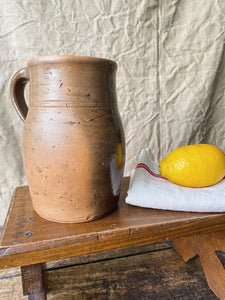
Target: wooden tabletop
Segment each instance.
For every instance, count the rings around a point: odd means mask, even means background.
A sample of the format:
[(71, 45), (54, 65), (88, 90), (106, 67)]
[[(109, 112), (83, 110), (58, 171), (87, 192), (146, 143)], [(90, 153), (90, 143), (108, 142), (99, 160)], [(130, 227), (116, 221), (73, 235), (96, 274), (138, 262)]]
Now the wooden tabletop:
[(33, 211), (28, 187), (18, 187), (15, 192), (0, 246), (0, 269), (26, 265), (72, 257), (116, 249), (124, 248), (136, 245), (143, 245), (167, 240), (171, 240), (175, 238), (193, 235), (197, 233), (206, 233), (218, 231), (225, 229), (225, 214), (221, 213), (214, 214), (180, 212), (148, 209), (132, 206), (125, 203), (125, 198), (129, 183), (129, 178), (124, 178), (123, 186), (118, 208), (108, 215), (100, 219), (88, 223), (72, 224), (63, 224), (51, 222), (41, 218)]

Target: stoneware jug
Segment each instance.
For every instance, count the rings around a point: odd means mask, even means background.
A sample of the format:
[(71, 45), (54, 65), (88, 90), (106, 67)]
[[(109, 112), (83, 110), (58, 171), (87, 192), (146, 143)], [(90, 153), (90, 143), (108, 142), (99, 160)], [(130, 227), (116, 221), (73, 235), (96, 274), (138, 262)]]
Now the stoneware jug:
[[(34, 57), (28, 61), (27, 67), (20, 70), (13, 77), (11, 83), (11, 97), (15, 108), (21, 118), (25, 123), (23, 135), (23, 161), (34, 210), (42, 217), (48, 220), (65, 223), (74, 223), (90, 221), (98, 218), (113, 210), (117, 206), (123, 174), (125, 154), (124, 145), (124, 135), (118, 110), (117, 104), (115, 83), (116, 63), (110, 60), (99, 58), (68, 55)], [(29, 81), (29, 109), (26, 103), (24, 95), (24, 88)]]

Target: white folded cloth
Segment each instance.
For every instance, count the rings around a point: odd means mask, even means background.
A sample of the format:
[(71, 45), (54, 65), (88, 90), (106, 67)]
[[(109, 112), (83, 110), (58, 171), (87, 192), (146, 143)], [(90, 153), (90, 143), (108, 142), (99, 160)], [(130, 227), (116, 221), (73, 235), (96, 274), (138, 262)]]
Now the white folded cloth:
[(154, 162), (152, 159), (152, 154), (143, 149), (140, 154), (137, 166), (131, 173), (130, 183), (126, 199), (126, 203), (137, 206), (148, 208), (182, 211), (197, 212), (225, 212), (225, 181), (224, 179), (213, 186), (201, 188), (195, 188), (183, 187), (175, 184), (160, 176), (158, 168), (158, 162)]

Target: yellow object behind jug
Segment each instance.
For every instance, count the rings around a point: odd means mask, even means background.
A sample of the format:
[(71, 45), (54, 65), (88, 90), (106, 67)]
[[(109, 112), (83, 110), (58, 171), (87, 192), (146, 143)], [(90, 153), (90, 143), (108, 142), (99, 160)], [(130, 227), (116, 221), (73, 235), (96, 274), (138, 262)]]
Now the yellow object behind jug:
[(225, 175), (225, 156), (223, 152), (217, 147), (209, 144), (197, 144), (195, 145), (190, 145), (181, 147), (174, 150), (167, 155), (164, 159), (160, 161), (159, 166), (159, 171), (161, 175), (169, 180), (174, 183), (182, 186), (191, 187), (204, 187), (212, 185), (217, 183), (222, 180)]

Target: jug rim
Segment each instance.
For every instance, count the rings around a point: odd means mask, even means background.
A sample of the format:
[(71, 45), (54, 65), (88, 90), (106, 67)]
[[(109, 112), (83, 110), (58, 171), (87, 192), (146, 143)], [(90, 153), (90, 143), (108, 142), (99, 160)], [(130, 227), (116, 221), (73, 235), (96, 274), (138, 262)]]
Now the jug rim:
[(91, 56), (71, 55), (46, 55), (42, 56), (37, 56), (32, 58), (28, 60), (28, 65), (33, 64), (52, 63), (63, 63), (74, 62), (78, 64), (85, 64), (83, 63), (92, 64), (102, 64), (116, 68), (117, 67), (117, 63), (115, 61), (108, 59), (99, 57)]

